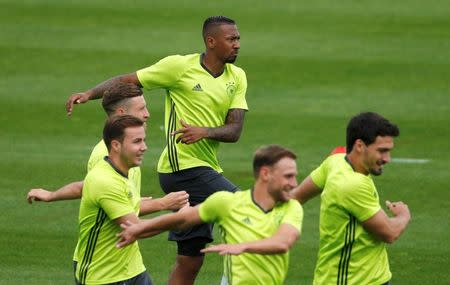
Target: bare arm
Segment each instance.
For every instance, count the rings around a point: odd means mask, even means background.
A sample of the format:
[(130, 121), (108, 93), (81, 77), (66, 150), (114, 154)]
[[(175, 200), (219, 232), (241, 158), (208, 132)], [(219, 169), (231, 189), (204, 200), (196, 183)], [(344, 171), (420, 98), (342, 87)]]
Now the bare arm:
[(189, 204), (188, 199), (189, 196), (186, 191), (180, 191), (174, 192), (168, 194), (161, 198), (154, 199), (144, 198), (141, 199), (140, 210), (140, 216), (164, 210), (177, 210), (188, 205)]
[(73, 110), (73, 105), (76, 104), (86, 103), (89, 100), (93, 100), (98, 99), (103, 97), (103, 93), (107, 90), (112, 86), (118, 82), (123, 82), (136, 84), (137, 86), (142, 87), (138, 78), (136, 72), (132, 73), (121, 75), (111, 78), (101, 83), (93, 88), (88, 90), (84, 92), (72, 94), (69, 98), (66, 103), (66, 111), (68, 115), (72, 115), (71, 114)]
[(292, 189), (291, 196), (295, 199), (296, 199), (302, 204), (304, 204), (309, 200), (315, 197), (316, 196), (321, 194), (322, 189), (315, 185), (310, 176), (307, 176), (302, 182), (302, 183), (293, 190)]
[(176, 135), (181, 134), (175, 141), (187, 144), (191, 144), (196, 142), (202, 139), (206, 138), (222, 142), (235, 142), (239, 140), (240, 136), (243, 126), (245, 114), (246, 110), (242, 109), (230, 109), (228, 112), (225, 123), (223, 126), (212, 128), (197, 126), (190, 125), (182, 120), (179, 121), (183, 127), (171, 133), (171, 135)]
[(411, 218), (408, 206), (402, 202), (396, 202), (392, 203), (387, 200), (386, 205), (391, 212), (393, 213), (394, 217), (388, 217), (386, 213), (381, 209), (373, 216), (367, 220), (362, 223), (365, 229), (382, 241), (388, 243), (392, 243), (397, 240), (406, 228)]
[(66, 185), (53, 192), (40, 188), (31, 189), (27, 195), (27, 199), (30, 204), (34, 201), (39, 201), (50, 202), (64, 200), (78, 199), (81, 198), (83, 185), (83, 181), (78, 181)]
[(223, 142), (236, 142), (239, 140), (241, 132), (243, 127), (245, 115), (246, 110), (242, 109), (230, 109), (227, 114), (225, 125), (219, 127), (213, 128), (208, 128), (208, 133), (207, 138)]
[(134, 212), (129, 214), (125, 215), (115, 219), (114, 222), (118, 225), (120, 226), (121, 224), (128, 223), (135, 224), (139, 223), (140, 220), (139, 219)]
[(146, 220), (142, 220), (137, 224), (124, 223), (120, 225), (124, 230), (118, 234), (119, 240), (117, 244), (118, 247), (123, 247), (130, 244), (140, 238), (148, 237), (160, 232), (170, 230), (182, 230), (202, 222), (199, 215), (198, 206), (194, 207), (186, 207), (175, 213), (162, 215), (152, 219)]
[(289, 224), (282, 224), (276, 233), (272, 237), (256, 241), (237, 244), (222, 244), (209, 246), (209, 247), (202, 250), (202, 252), (207, 253), (216, 252), (222, 255), (228, 254), (237, 255), (245, 252), (249, 253), (266, 254), (274, 254), (287, 253), (294, 244), (298, 239), (300, 235), (299, 231), (293, 226)]

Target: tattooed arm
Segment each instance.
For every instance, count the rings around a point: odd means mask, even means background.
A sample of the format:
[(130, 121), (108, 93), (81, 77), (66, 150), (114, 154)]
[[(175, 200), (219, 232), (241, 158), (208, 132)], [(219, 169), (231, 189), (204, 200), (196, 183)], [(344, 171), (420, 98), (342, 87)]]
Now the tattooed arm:
[(183, 127), (171, 133), (173, 136), (181, 134), (175, 141), (187, 144), (191, 144), (196, 142), (204, 138), (215, 140), (222, 142), (238, 142), (243, 126), (245, 114), (246, 110), (242, 109), (230, 109), (228, 112), (225, 123), (223, 126), (213, 128), (193, 126), (188, 124), (182, 120), (179, 121)]
[(225, 125), (215, 128), (208, 128), (208, 133), (207, 138), (208, 138), (223, 142), (236, 142), (239, 140), (240, 136), (243, 126), (245, 114), (246, 110), (240, 109), (230, 109), (227, 114)]
[(136, 84), (137, 86), (142, 87), (142, 86), (138, 78), (136, 72), (128, 74), (120, 75), (109, 79), (90, 89), (84, 92), (72, 94), (66, 103), (66, 111), (68, 115), (72, 115), (71, 114), (73, 110), (73, 105), (76, 104), (86, 103), (87, 101), (102, 98), (105, 91), (118, 82), (123, 82)]

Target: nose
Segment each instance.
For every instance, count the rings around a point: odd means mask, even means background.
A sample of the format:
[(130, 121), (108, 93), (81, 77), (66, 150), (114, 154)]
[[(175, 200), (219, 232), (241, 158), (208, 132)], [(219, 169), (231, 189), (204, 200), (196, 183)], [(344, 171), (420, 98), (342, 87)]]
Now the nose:
[(390, 152), (386, 152), (383, 158), (383, 160), (385, 163), (389, 163), (391, 161), (391, 157)]
[(144, 114), (143, 116), (146, 121), (150, 116), (150, 114), (147, 109), (145, 109)]
[(141, 151), (144, 152), (147, 150), (147, 146), (145, 142), (142, 143)]
[(234, 40), (233, 48), (236, 49), (240, 49), (240, 42), (241, 41), (237, 40), (235, 42)]
[(297, 180), (298, 179), (294, 178), (290, 181), (290, 186), (294, 187), (293, 188), (297, 187), (298, 183), (297, 184)]

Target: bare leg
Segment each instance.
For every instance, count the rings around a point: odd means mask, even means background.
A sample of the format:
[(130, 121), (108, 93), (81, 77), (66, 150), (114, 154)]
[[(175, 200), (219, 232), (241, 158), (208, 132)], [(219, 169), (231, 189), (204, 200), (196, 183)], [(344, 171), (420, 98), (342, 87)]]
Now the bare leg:
[(175, 264), (169, 277), (168, 285), (193, 285), (196, 277), (200, 270), (204, 260), (204, 256), (189, 256), (177, 255)]

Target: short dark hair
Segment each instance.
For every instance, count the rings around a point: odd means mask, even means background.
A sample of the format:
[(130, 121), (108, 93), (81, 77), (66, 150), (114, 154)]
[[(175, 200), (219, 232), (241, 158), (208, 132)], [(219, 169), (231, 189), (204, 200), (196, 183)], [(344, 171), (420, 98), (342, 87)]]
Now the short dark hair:
[(298, 157), (290, 150), (278, 145), (270, 145), (261, 147), (255, 152), (253, 162), (253, 166), (254, 178), (258, 178), (260, 169), (264, 166), (272, 166), (276, 164), (280, 159), (287, 157), (291, 158), (295, 160)]
[(399, 128), (394, 124), (390, 122), (385, 118), (378, 114), (373, 112), (364, 112), (352, 117), (348, 124), (347, 128), (346, 143), (346, 152), (350, 153), (356, 140), (361, 139), (366, 145), (370, 145), (375, 141), (377, 136), (386, 136), (397, 137), (399, 134)]
[(235, 21), (227, 17), (223, 16), (211, 16), (206, 19), (203, 24), (202, 35), (203, 35), (203, 39), (206, 40), (207, 35), (209, 31), (210, 31), (212, 27), (216, 27), (221, 25), (224, 24), (234, 25), (236, 24)]
[(103, 139), (109, 152), (111, 148), (111, 144), (112, 140), (117, 140), (123, 142), (124, 137), (125, 129), (131, 127), (137, 127), (144, 126), (144, 121), (140, 120), (140, 119), (130, 115), (123, 115), (119, 116), (114, 116), (108, 119), (105, 124), (103, 131)]
[(106, 113), (110, 116), (115, 113), (115, 112), (120, 105), (124, 103), (124, 101), (130, 98), (139, 96), (143, 95), (142, 89), (133, 83), (117, 82), (112, 86), (104, 92), (103, 96), (102, 105)]

